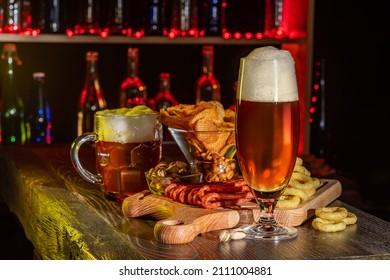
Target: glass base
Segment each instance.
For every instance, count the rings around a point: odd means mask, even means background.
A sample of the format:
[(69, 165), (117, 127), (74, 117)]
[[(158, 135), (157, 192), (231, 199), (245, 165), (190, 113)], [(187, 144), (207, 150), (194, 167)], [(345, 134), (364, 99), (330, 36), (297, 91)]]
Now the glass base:
[(245, 231), (247, 239), (254, 239), (275, 240), (280, 240), (291, 239), (297, 237), (298, 232), (296, 228), (292, 227), (288, 227), (283, 225), (277, 224), (270, 225), (268, 224), (258, 224), (254, 225), (250, 225), (242, 229)]

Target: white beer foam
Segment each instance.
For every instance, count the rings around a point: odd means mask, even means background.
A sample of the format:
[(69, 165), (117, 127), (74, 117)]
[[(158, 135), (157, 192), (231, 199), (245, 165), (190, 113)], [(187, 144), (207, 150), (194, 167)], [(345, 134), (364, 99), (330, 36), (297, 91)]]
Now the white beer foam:
[(238, 85), (239, 89), (236, 94), (241, 94), (241, 100), (260, 102), (281, 102), (298, 101), (298, 93), (295, 69), (295, 62), (289, 51), (277, 49), (276, 47), (270, 46), (263, 47), (257, 48), (250, 53), (247, 57), (241, 58)]
[(159, 114), (150, 109), (151, 110), (138, 110), (131, 112), (135, 108), (125, 108), (109, 110), (103, 110), (96, 113), (97, 115), (98, 121), (95, 120), (95, 132), (98, 136), (100, 141), (127, 143), (137, 143), (160, 140), (160, 129), (161, 125), (159, 121)]

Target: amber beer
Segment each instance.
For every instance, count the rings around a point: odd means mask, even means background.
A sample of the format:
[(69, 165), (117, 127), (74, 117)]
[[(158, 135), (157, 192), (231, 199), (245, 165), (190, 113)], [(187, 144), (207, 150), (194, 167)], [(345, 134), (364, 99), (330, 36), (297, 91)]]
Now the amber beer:
[(242, 100), (237, 105), (237, 126), (238, 130), (237, 137), (237, 150), (240, 155), (239, 159), (240, 167), (245, 175), (245, 178), (255, 191), (266, 192), (276, 192), (282, 190), (286, 185), (288, 180), (292, 174), (297, 154), (297, 147), (299, 139), (299, 106), (298, 101), (286, 102), (257, 102)]
[(102, 175), (105, 195), (109, 198), (121, 201), (132, 194), (148, 189), (144, 173), (154, 166), (156, 166), (161, 159), (161, 141), (150, 141), (135, 143), (125, 143), (100, 141), (96, 143), (95, 151), (96, 150), (97, 165), (98, 173)]
[(255, 50), (246, 57), (241, 59), (236, 102), (236, 123), (237, 127), (236, 140), (239, 164), (245, 178), (255, 191), (266, 192), (269, 197), (273, 193), (278, 196), (277, 192), (286, 187), (294, 167), (297, 155), (299, 136), (299, 110), (298, 93), (293, 59), (288, 52), (271, 47), (263, 47)]

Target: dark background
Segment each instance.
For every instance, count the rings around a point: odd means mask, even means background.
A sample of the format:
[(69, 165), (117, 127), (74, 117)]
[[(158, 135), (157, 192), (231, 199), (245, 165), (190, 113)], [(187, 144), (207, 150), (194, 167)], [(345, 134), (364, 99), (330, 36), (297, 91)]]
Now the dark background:
[(387, 27), (388, 13), (384, 7), (385, 1), (380, 1), (360, 3), (355, 1), (317, 0), (315, 11), (314, 59), (325, 59), (326, 100), (328, 139), (328, 161), (337, 168), (339, 173), (356, 180), (356, 189), (361, 196), (361, 203), (359, 207), (390, 220), (390, 149), (389, 140), (387, 136), (388, 132), (390, 117), (389, 103), (390, 99), (389, 82), (390, 48), (390, 33)]

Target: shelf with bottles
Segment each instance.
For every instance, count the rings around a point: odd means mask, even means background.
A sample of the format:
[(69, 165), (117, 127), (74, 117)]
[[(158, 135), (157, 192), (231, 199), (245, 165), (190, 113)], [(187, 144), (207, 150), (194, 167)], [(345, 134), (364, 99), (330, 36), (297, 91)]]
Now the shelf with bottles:
[(258, 39), (254, 38), (248, 39), (244, 38), (236, 39), (233, 38), (227, 39), (217, 36), (208, 36), (196, 38), (190, 37), (177, 37), (172, 39), (165, 36), (144, 36), (140, 38), (129, 37), (118, 35), (112, 35), (105, 38), (95, 35), (81, 35), (70, 37), (63, 34), (41, 34), (38, 36), (28, 36), (17, 34), (0, 34), (0, 42), (31, 43), (58, 43), (81, 44), (155, 44), (178, 45), (201, 45), (205, 44), (222, 45), (268, 45), (291, 44), (302, 44), (306, 43), (307, 39), (272, 39), (268, 38)]
[(0, 13), (4, 15), (0, 20), (0, 41), (48, 43), (100, 43), (127, 44), (204, 44), (273, 45), (283, 43), (305, 43), (307, 38), (308, 12), (311, 0), (250, 0), (246, 1), (224, 0), (148, 0), (132, 1), (128, 0), (114, 1), (84, 0), (77, 1), (41, 0), (14, 0), (15, 4), (11, 2), (0, 3)]

